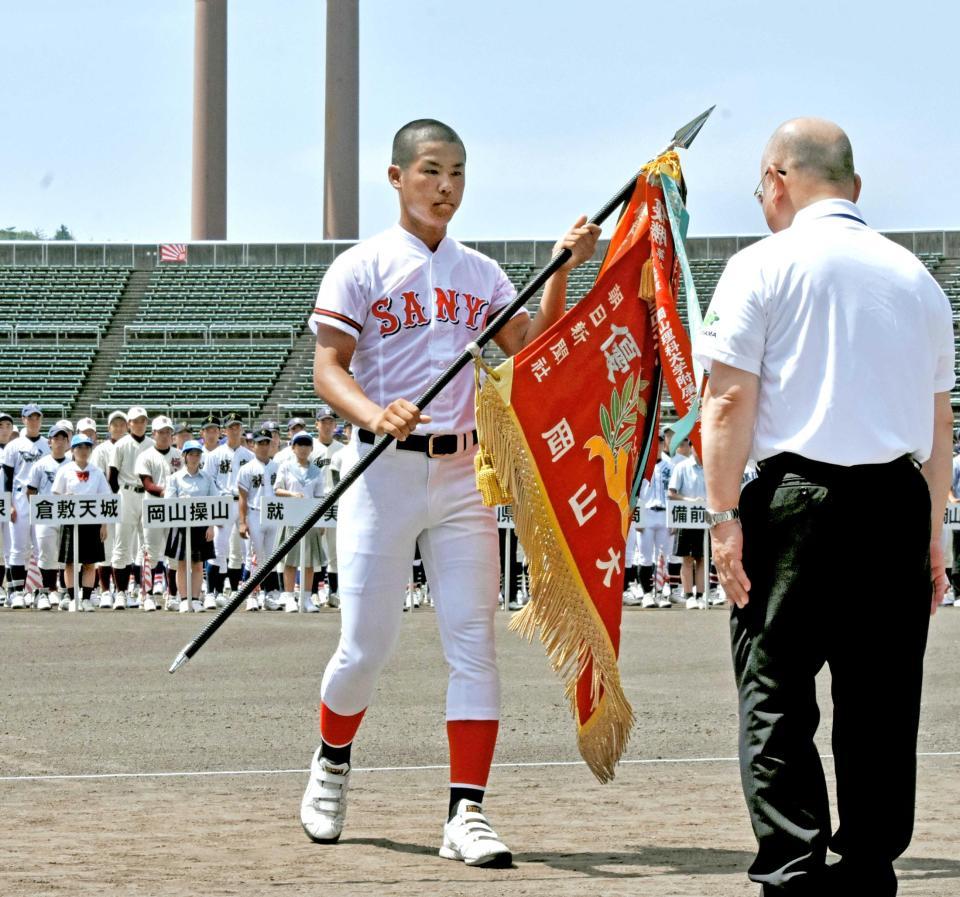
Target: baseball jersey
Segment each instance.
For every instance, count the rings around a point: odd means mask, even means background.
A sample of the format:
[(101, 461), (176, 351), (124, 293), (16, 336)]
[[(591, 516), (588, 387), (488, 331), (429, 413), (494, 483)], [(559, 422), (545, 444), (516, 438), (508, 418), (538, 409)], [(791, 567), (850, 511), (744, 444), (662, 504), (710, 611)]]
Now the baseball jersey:
[(292, 446), (289, 444), (279, 450), (278, 451), (272, 460), (280, 467), (287, 463), (296, 463), (296, 458), (293, 452)]
[(246, 493), (249, 508), (253, 510), (259, 510), (263, 497), (268, 499), (274, 495), (274, 486), (278, 471), (278, 465), (273, 460), (269, 460), (264, 464), (254, 457), (254, 460), (247, 463), (240, 469), (237, 479), (237, 487)]
[(109, 439), (98, 443), (92, 450), (90, 458), (90, 463), (98, 467), (105, 475), (109, 475), (109, 469), (116, 444), (113, 440)]
[(184, 466), (182, 469), (172, 475), (165, 485), (165, 498), (181, 498), (217, 496), (221, 494), (216, 482), (213, 477), (202, 469), (198, 470), (196, 474), (191, 475)]
[(142, 440), (138, 440), (131, 434), (127, 434), (115, 443), (110, 465), (117, 469), (120, 486), (142, 486), (139, 476), (136, 471), (139, 456), (154, 446), (154, 440), (148, 436), (144, 436)]
[(689, 499), (701, 499), (706, 497), (706, 491), (703, 467), (691, 456), (675, 464), (669, 480), (669, 488), (675, 490), (681, 497)]
[(48, 495), (52, 493), (54, 480), (62, 464), (69, 462), (70, 458), (65, 456), (59, 460), (54, 458), (51, 454), (47, 454), (31, 467), (30, 477), (28, 487), (35, 489), (38, 495)]
[(3, 466), (13, 468), (13, 481), (14, 489), (24, 489), (29, 485), (32, 466), (44, 456), (49, 453), (49, 444), (46, 438), (42, 436), (32, 439), (25, 434), (9, 441), (5, 449), (3, 459)]
[[(515, 298), (515, 289), (497, 262), (445, 236), (434, 253), (418, 238), (398, 225), (349, 249), (336, 258), (323, 278), (310, 324), (314, 333), (322, 323), (357, 339), (350, 369), (366, 397), (383, 407), (399, 398), (414, 401), (462, 352), (492, 318)], [(475, 427), (473, 369), (468, 365), (430, 405), (430, 432), (465, 432)]]
[(139, 455), (136, 462), (135, 471), (138, 477), (149, 476), (157, 487), (164, 488), (170, 477), (182, 468), (183, 463), (181, 451), (172, 445), (166, 452), (162, 452), (154, 445)]
[(322, 497), (325, 491), (324, 486), (324, 479), (318, 467), (310, 463), (302, 468), (297, 462), (282, 464), (277, 473), (274, 489), (282, 489), (292, 492), (300, 492), (304, 497), (313, 498)]
[(83, 470), (73, 461), (69, 461), (60, 466), (53, 483), (52, 492), (59, 495), (67, 494), (72, 495), (97, 495), (110, 494), (111, 490), (104, 474), (99, 468), (90, 463)]
[(662, 510), (666, 508), (667, 492), (674, 462), (669, 456), (663, 453), (655, 465), (649, 482), (644, 481), (641, 491), (641, 500), (646, 508), (651, 509)]
[(255, 459), (255, 455), (243, 445), (239, 446), (235, 449), (231, 448), (226, 442), (210, 452), (205, 456), (202, 469), (213, 477), (222, 493), (236, 495), (237, 476), (242, 466)]
[(324, 487), (327, 492), (335, 485), (331, 463), (334, 456), (344, 449), (344, 445), (335, 439), (328, 445), (323, 444), (320, 440), (314, 440), (314, 449), (309, 460), (320, 470), (324, 478)]

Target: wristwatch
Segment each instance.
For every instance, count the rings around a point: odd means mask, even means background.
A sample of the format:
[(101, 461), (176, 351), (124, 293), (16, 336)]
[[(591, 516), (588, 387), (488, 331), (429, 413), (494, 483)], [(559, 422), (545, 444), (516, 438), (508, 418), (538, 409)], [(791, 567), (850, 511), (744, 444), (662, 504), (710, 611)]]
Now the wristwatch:
[(705, 512), (705, 518), (708, 525), (711, 528), (717, 525), (733, 520), (738, 520), (740, 516), (739, 508), (734, 508), (722, 511), (713, 511), (708, 508)]

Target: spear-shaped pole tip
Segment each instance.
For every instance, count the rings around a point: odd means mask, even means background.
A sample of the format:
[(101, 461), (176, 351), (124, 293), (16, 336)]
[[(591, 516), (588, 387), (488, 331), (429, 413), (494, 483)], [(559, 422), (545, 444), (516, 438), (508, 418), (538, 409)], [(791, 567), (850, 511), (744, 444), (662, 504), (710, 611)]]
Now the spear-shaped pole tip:
[(713, 105), (698, 116), (679, 129), (675, 134), (671, 142), (671, 148), (681, 148), (686, 149), (690, 146), (717, 105)]

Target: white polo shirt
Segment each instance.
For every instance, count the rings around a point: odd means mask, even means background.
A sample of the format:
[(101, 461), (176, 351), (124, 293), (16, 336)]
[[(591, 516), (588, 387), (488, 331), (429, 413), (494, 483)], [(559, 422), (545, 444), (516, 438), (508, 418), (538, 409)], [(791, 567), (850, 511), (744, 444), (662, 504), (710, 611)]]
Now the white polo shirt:
[(916, 256), (866, 226), (857, 207), (848, 201), (831, 199), (817, 202), (798, 212), (791, 227), (748, 247), (731, 258), (719, 282), (693, 351), (708, 371), (713, 360), (760, 376), (759, 404), (752, 457), (760, 461), (784, 451), (836, 465), (884, 463), (908, 453), (923, 463), (932, 453), (935, 393), (950, 391), (955, 383), (953, 328), (949, 300)]
[[(337, 257), (323, 278), (310, 324), (314, 333), (321, 322), (357, 339), (351, 366), (357, 383), (367, 397), (382, 407), (399, 398), (414, 401), (457, 357), (481, 331), (517, 294), (512, 284), (495, 261), (446, 237), (433, 252), (418, 238), (398, 225), (361, 243)], [(432, 423), (424, 430), (432, 433), (465, 432), (475, 427), (473, 366), (467, 366), (429, 406)]]

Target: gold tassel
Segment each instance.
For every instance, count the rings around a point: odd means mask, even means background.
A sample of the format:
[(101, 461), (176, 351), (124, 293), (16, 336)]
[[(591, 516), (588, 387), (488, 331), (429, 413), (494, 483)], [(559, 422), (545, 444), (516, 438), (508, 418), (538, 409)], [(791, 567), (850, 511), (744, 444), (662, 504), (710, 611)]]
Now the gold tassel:
[(488, 444), (486, 428), (481, 421), (479, 412), (481, 391), (482, 388), (480, 374), (481, 367), (486, 370), (489, 376), (498, 379), (496, 372), (484, 363), (478, 355), (475, 359), (475, 407), (477, 411), (477, 423), (479, 447), (474, 459), (477, 489), (480, 493), (483, 504), (488, 507), (512, 504), (513, 500), (511, 496), (498, 479), (491, 454), (487, 448)]
[(640, 298), (649, 303), (654, 302), (656, 297), (654, 266), (651, 258), (647, 258), (643, 264), (641, 274)]
[[(634, 721), (633, 711), (621, 687), (616, 654), (576, 570), (570, 570), (570, 558), (546, 498), (542, 493), (523, 433), (493, 381), (488, 380), (477, 393), (477, 424), (485, 451), (489, 453), (498, 485), (514, 497), (514, 519), (518, 537), (526, 552), (529, 564), (532, 601), (513, 617), (509, 627), (529, 640), (538, 633), (553, 668), (565, 683), (565, 692), (578, 725), (578, 746), (583, 759), (600, 782), (612, 780), (617, 762), (625, 750)], [(579, 725), (576, 701), (577, 681), (591, 663), (591, 694), (594, 710), (586, 725)]]

